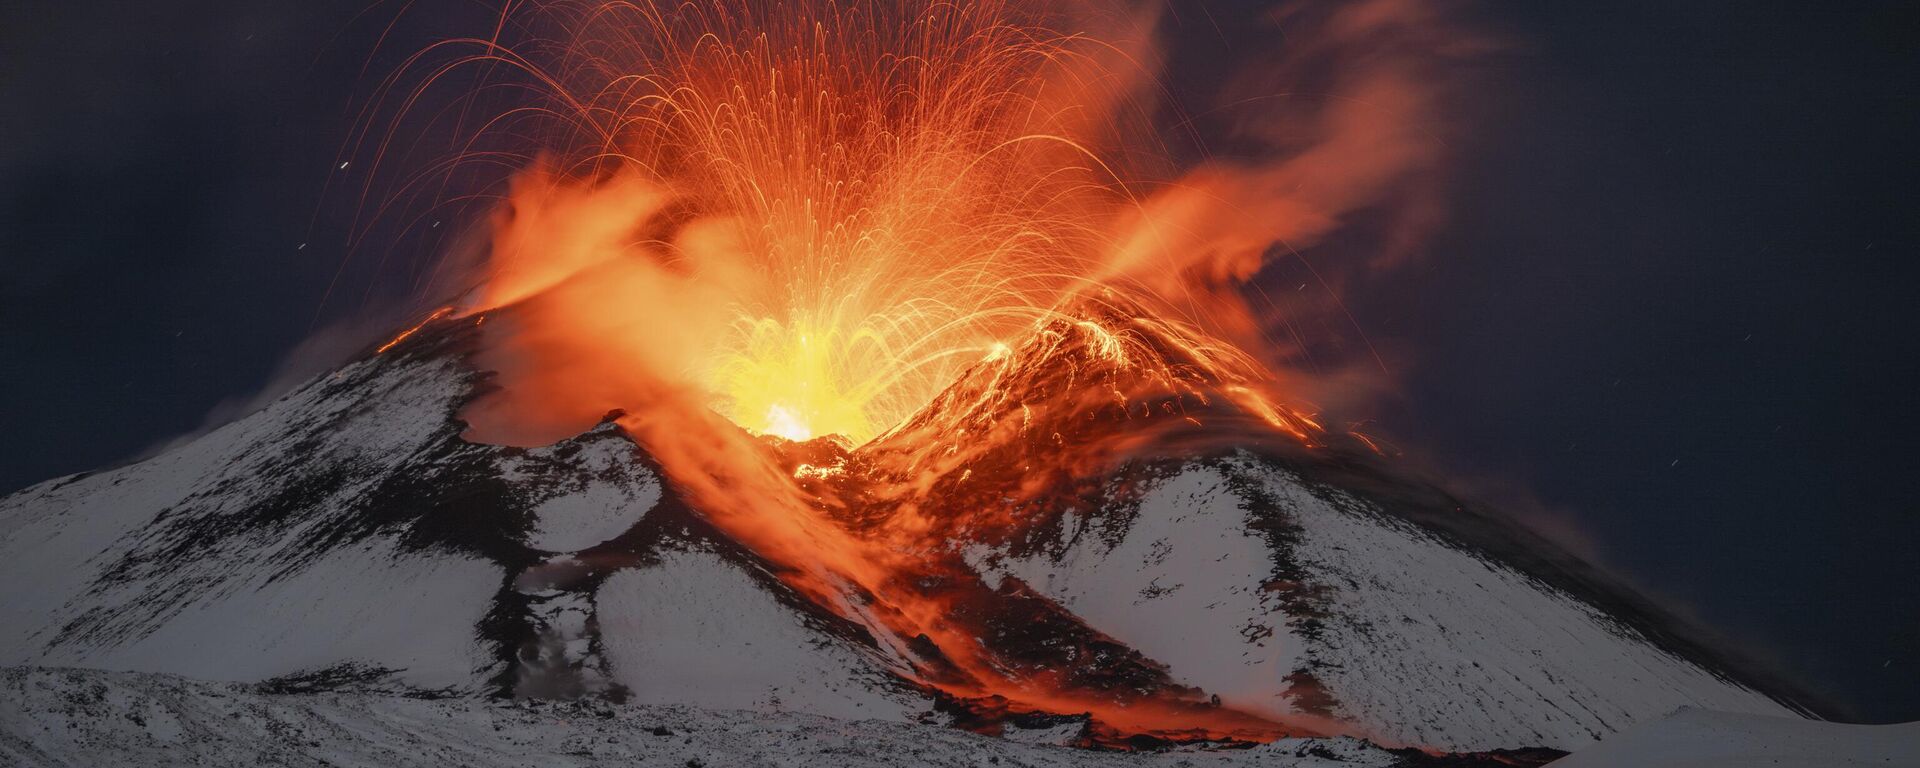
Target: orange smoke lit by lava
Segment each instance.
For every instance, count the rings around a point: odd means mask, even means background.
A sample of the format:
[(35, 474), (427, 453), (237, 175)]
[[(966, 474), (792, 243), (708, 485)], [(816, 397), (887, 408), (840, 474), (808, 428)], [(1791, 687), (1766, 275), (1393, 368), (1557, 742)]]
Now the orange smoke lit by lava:
[[(518, 168), (492, 215), (479, 281), (461, 311), (486, 317), (481, 365), (498, 373), (497, 388), (463, 413), (476, 440), (535, 445), (576, 434), (612, 411), (708, 518), (774, 565), (798, 592), (867, 628), (926, 684), (961, 698), (1002, 697), (1012, 709), (1091, 713), (1105, 728), (1258, 740), (1332, 727), (1210, 704), (1195, 689), (1099, 690), (997, 656), (954, 611), (967, 589), (916, 586), (964, 578), (941, 534), (957, 525), (933, 499), (990, 486), (976, 528), (1016, 529), (1023, 521), (991, 511), (1000, 501), (1043, 498), (1056, 479), (1106, 471), (1169, 431), (1236, 416), (1302, 445), (1321, 441), (1324, 429), (1286, 385), (1290, 322), (1247, 302), (1248, 284), (1276, 253), (1295, 255), (1359, 210), (1389, 205), (1413, 225), (1431, 218), (1424, 189), (1438, 162), (1429, 68), (1449, 39), (1429, 10), (1406, 0), (1379, 0), (1274, 13), (1295, 40), (1265, 79), (1244, 78), (1243, 157), (1176, 164), (1154, 132), (1159, 7), (1062, 4), (1040, 10), (1009, 2), (716, 0), (510, 5), (491, 38), (447, 41), (412, 60), (427, 76), (400, 100), (410, 110), (454, 71), (484, 70), (481, 92), (515, 94), (510, 109), (448, 108), (468, 137), (457, 164), (506, 163)], [(796, 442), (832, 435), (843, 439), (822, 464), (795, 465)], [(1316, 97), (1281, 101), (1292, 68), (1313, 73)]]

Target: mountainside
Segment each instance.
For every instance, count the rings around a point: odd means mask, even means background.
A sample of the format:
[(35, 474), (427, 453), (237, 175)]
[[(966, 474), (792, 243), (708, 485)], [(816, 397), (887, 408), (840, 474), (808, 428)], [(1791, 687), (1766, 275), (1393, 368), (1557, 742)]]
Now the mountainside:
[[(265, 409), (156, 458), (125, 468), (45, 482), (0, 501), (1, 576), (14, 586), (0, 633), (0, 660), (7, 664), (70, 665), (172, 673), (213, 680), (257, 681), (346, 665), (390, 671), (409, 688), (475, 694), (570, 695), (613, 688), (644, 701), (749, 707), (786, 694), (798, 708), (848, 716), (874, 705), (903, 718), (904, 687), (887, 678), (850, 629), (807, 609), (747, 554), (686, 509), (632, 443), (611, 424), (546, 448), (527, 450), (467, 443), (455, 413), (485, 380), (462, 366), (469, 334), (444, 326), (392, 354), (373, 357), (316, 380)], [(684, 649), (733, 650), (759, 642), (759, 649), (702, 665)]]
[[(1154, 748), (1171, 742), (1091, 722), (1077, 709), (1034, 711), (956, 695), (926, 682), (951, 651), (858, 619), (870, 596), (851, 589), (828, 605), (794, 588), (782, 569), (718, 527), (614, 421), (542, 449), (469, 444), (458, 412), (489, 385), (466, 361), (477, 340), (471, 323), (447, 320), (308, 384), (263, 410), (140, 464), (46, 482), (0, 500), (0, 578), (11, 586), (0, 627), (0, 665), (94, 667), (263, 685), (272, 690), (375, 689), (414, 697), (605, 698), (609, 701), (959, 725), (991, 734), (1061, 729), (1065, 741)], [(1014, 500), (993, 483), (1030, 483), (1019, 457), (1077, 438), (1065, 427), (1005, 432), (998, 465), (934, 478), (920, 504), (945, 543), (922, 556), (964, 572), (929, 571), (913, 588), (939, 597), (1002, 673), (1133, 706), (1145, 696), (1399, 746), (1464, 752), (1529, 747), (1572, 750), (1683, 706), (1791, 716), (1768, 681), (1726, 663), (1705, 643), (1537, 537), (1339, 454), (1214, 445), (1185, 457), (1140, 458), (1093, 477), (1044, 479), (1066, 490)], [(966, 399), (969, 418), (986, 425), (1019, 403), (996, 388), (1054, 386), (1055, 377), (964, 382), (933, 409)], [(825, 443), (779, 448), (840, 473), (820, 482), (855, 482), (867, 458), (896, 447), (914, 425), (857, 450)], [(1024, 359), (1028, 374), (1064, 363)], [(850, 513), (853, 529), (886, 524)]]
[(1127, 755), (1052, 747), (1043, 742), (1059, 734), (1042, 728), (1011, 738), (990, 738), (953, 729), (869, 720), (856, 722), (798, 712), (720, 711), (673, 705), (618, 706), (600, 702), (497, 702), (376, 695), (356, 692), (274, 693), (243, 685), (196, 682), (167, 676), (60, 669), (14, 669), (0, 670), (0, 759), (9, 765), (74, 766), (178, 764), (188, 754), (198, 766), (246, 768), (263, 765), (387, 768), (458, 766), (520, 768), (529, 764), (571, 766), (802, 768), (884, 768), (893, 766), (1071, 768), (1114, 765), (1315, 768), (1414, 768), (1445, 765), (1416, 752), (1395, 753), (1352, 739), (1290, 739), (1250, 748)]
[(1920, 757), (1920, 722), (1879, 725), (1859, 725), (1719, 712), (1688, 708), (1656, 721), (1639, 725), (1557, 762), (1554, 768), (1607, 768), (1618, 765), (1639, 768), (1741, 768), (1763, 765), (1773, 768), (1864, 768), (1915, 763)]

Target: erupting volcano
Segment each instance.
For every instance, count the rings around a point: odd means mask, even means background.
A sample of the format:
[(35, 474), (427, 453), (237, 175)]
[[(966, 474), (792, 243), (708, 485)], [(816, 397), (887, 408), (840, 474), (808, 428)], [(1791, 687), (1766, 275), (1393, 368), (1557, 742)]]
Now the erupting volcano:
[[(1216, 706), (1147, 665), (1118, 682), (1078, 680), (1068, 658), (1016, 659), (980, 642), (986, 630), (963, 619), (981, 586), (948, 553), (960, 515), (974, 531), (1009, 537), (1031, 523), (1016, 511), (1068, 484), (1168, 450), (1176, 433), (1241, 444), (1275, 434), (1315, 446), (1323, 430), (1252, 349), (1271, 349), (1240, 288), (1279, 241), (1301, 244), (1360, 202), (1354, 189), (1413, 174), (1427, 154), (1372, 124), (1418, 118), (1407, 91), (1409, 20), (1383, 7), (1337, 10), (1324, 24), (1388, 56), (1347, 72), (1372, 114), (1330, 110), (1297, 147), (1264, 146), (1245, 162), (1209, 161), (1187, 169), (1155, 150), (1145, 91), (1153, 81), (1153, 10), (1019, 9), (1008, 3), (728, 3), (563, 5), (501, 26), (561, 31), (557, 39), (486, 40), (472, 59), (514, 70), (545, 99), (486, 120), (471, 141), (482, 146), (503, 133), (537, 142), (493, 214), (479, 284), (456, 308), (484, 328), (480, 366), (498, 373), (497, 388), (464, 411), (472, 441), (539, 446), (586, 429), (609, 411), (717, 527), (775, 564), (783, 580), (821, 607), (866, 626), (911, 661), (915, 681), (964, 698), (997, 697), (1017, 709), (1089, 713), (1118, 729), (1258, 738), (1313, 731)], [(1371, 165), (1301, 189), (1321, 168), (1348, 154), (1368, 154)], [(798, 470), (788, 455), (841, 454)], [(961, 492), (1003, 512), (956, 508)]]
[[(5, 500), (14, 551), (0, 558), (0, 578), (40, 585), (31, 617), (0, 638), (13, 663), (75, 663), (260, 682), (275, 691), (397, 686), (416, 695), (625, 700), (950, 724), (997, 735), (1124, 749), (1359, 736), (1416, 761), (1434, 753), (1521, 750), (1460, 758), (1530, 765), (1681, 704), (1784, 713), (1778, 688), (1543, 540), (1391, 470), (1365, 437), (1329, 428), (1311, 402), (1346, 361), (1315, 358), (1332, 327), (1377, 370), (1336, 290), (1354, 274), (1393, 263), (1435, 216), (1450, 84), (1437, 71), (1483, 45), (1423, 5), (1387, 0), (1276, 10), (1300, 38), (1282, 57), (1221, 87), (1234, 107), (1229, 154), (1203, 153), (1178, 131), (1198, 120), (1162, 98), (1154, 5), (708, 0), (700, 2), (510, 4), (492, 34), (423, 49), (381, 85), (352, 155), (374, 157), (362, 191), (385, 218), (441, 202), (481, 216), (439, 271), (448, 290), (412, 326), (263, 411), (145, 464), (41, 485)], [(1301, 251), (1363, 213), (1391, 233), (1368, 258), (1312, 265)], [(423, 171), (408, 134), (456, 137), (457, 153)], [(1285, 302), (1265, 299), (1260, 278), (1277, 269), (1310, 276)], [(230, 600), (285, 624), (225, 632)], [(317, 626), (279, 609), (298, 605), (332, 618)], [(486, 193), (458, 191), (495, 173)]]

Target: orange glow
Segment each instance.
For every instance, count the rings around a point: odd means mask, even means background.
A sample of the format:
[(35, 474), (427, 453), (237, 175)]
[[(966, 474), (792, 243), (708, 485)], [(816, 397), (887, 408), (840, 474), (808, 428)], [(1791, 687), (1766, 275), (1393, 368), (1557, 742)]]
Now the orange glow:
[(1335, 729), (1303, 715), (1284, 723), (1208, 703), (1204, 693), (1140, 671), (1151, 684), (1103, 688), (988, 646), (977, 610), (988, 590), (947, 545), (956, 530), (1011, 536), (1045, 518), (1014, 513), (1021, 504), (1046, 505), (1072, 483), (1207, 434), (1318, 446), (1326, 431), (1288, 386), (1268, 312), (1256, 311), (1242, 290), (1274, 253), (1303, 247), (1333, 231), (1342, 216), (1415, 188), (1438, 154), (1429, 128), (1411, 128), (1429, 109), (1420, 74), (1430, 16), (1406, 0), (1368, 0), (1293, 18), (1309, 41), (1298, 54), (1336, 72), (1339, 95), (1253, 129), (1267, 148), (1258, 158), (1177, 166), (1153, 135), (1157, 5), (1005, 2), (712, 0), (698, 3), (553, 2), (502, 15), (500, 27), (528, 38), (449, 41), (477, 50), (433, 71), (408, 104), (447, 72), (474, 63), (513, 73), (512, 87), (542, 99), (480, 120), (471, 144), (531, 138), (535, 152), (472, 151), (459, 160), (519, 166), (492, 216), (479, 283), (463, 312), (488, 314), (479, 361), (500, 385), (465, 411), (471, 439), (532, 446), (576, 434), (612, 411), (711, 522), (769, 561), (798, 592), (867, 629), (927, 687), (1016, 711), (1089, 712), (1110, 732), (1261, 740)]
[(429, 314), (426, 318), (396, 336), (376, 349), (375, 354), (382, 354), (414, 335), (427, 325), (454, 312), (455, 307), (442, 307)]
[[(1079, 38), (1016, 22), (1022, 16), (1003, 4), (871, 3), (795, 5), (725, 2), (709, 6), (560, 6), (573, 34), (558, 65), (536, 77), (561, 91), (554, 107), (575, 135), (515, 180), (494, 232), (490, 275), (479, 306), (496, 308), (556, 290), (604, 296), (618, 305), (554, 308), (549, 322), (603, 337), (611, 324), (644, 325), (649, 347), (668, 334), (698, 339), (664, 360), (657, 349), (640, 353), (649, 371), (706, 393), (712, 407), (753, 432), (786, 436), (838, 434), (861, 443), (910, 415), (998, 343), (1054, 316), (1056, 304), (1096, 283), (1115, 219), (1137, 202), (1094, 148), (1114, 108), (1144, 75), (1133, 46)], [(1137, 36), (1151, 33), (1145, 21), (1122, 17), (1108, 22)], [(628, 352), (603, 346), (616, 365), (632, 365)]]

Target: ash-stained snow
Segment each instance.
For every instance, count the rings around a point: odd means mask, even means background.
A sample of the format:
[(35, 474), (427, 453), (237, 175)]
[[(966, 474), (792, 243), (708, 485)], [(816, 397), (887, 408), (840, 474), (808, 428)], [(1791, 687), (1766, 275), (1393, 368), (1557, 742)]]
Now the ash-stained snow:
[(610, 682), (599, 646), (595, 623), (595, 606), (591, 593), (542, 588), (526, 593), (528, 622), (535, 636), (533, 641), (522, 646), (517, 655), (516, 682), (512, 690), (518, 697), (566, 699), (607, 692)]
[[(1227, 703), (1282, 717), (1303, 709), (1347, 722), (1350, 732), (1382, 742), (1474, 751), (1522, 745), (1571, 749), (1683, 706), (1791, 716), (1772, 699), (1716, 675), (1649, 642), (1589, 605), (1512, 569), (1463, 550), (1356, 497), (1312, 490), (1292, 473), (1250, 458), (1188, 466), (1149, 490), (1130, 513), (1068, 514), (1048, 546), (1020, 554), (976, 544), (965, 550), (968, 560), (988, 578), (1019, 578), (1101, 630), (1166, 664), (1175, 678), (1219, 695)], [(1261, 519), (1285, 527), (1284, 541), (1260, 534)]]
[(678, 706), (482, 701), (470, 699), (430, 699), (337, 692), (268, 695), (249, 687), (198, 682), (169, 676), (75, 670), (10, 668), (0, 671), (0, 763), (25, 766), (180, 765), (245, 768), (262, 765), (385, 768), (460, 766), (491, 768), (618, 766), (636, 768), (874, 768), (906, 766), (937, 768), (1059, 768), (1188, 766), (1194, 768), (1385, 768), (1399, 760), (1395, 755), (1353, 740), (1291, 740), (1248, 750), (1116, 754), (1020, 743), (934, 726), (878, 721), (839, 720), (807, 714), (712, 710)]
[(599, 620), (613, 675), (638, 702), (766, 711), (795, 711), (846, 718), (903, 721), (929, 709), (931, 703), (911, 693), (892, 678), (877, 651), (867, 653), (810, 625), (799, 612), (779, 600), (738, 566), (710, 552), (696, 550), (664, 552), (656, 566), (622, 571), (609, 578), (598, 591)]

